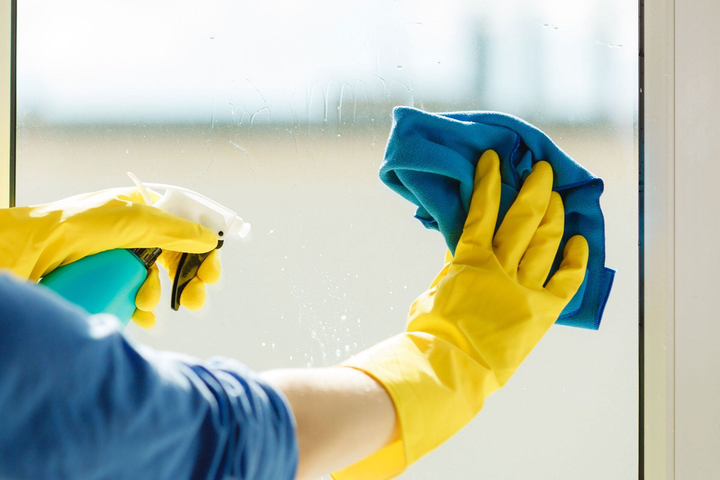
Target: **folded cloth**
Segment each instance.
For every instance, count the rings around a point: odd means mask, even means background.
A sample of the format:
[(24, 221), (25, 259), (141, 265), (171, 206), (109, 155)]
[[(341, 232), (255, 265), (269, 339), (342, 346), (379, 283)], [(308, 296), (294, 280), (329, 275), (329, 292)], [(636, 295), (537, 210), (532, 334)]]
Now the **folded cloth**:
[(491, 149), (497, 152), (501, 161), (502, 191), (500, 213), (497, 223), (498, 227), (535, 162), (542, 160), (549, 162), (553, 168), (555, 176), (554, 190), (561, 194), (565, 209), (565, 232), (550, 277), (558, 268), (567, 239), (578, 234), (587, 238), (590, 254), (585, 281), (576, 295), (563, 311), (556, 323), (597, 330), (612, 286), (615, 271), (605, 266), (604, 218), (598, 200), (604, 189), (603, 181), (575, 162), (540, 130), (518, 118), (506, 114), (491, 112), (428, 113), (413, 108), (397, 107), (394, 111), (394, 121), (379, 176), (385, 184), (418, 207), (415, 215), (427, 228), (439, 230), (453, 253), (462, 232), (472, 195), (475, 166), (484, 151)]

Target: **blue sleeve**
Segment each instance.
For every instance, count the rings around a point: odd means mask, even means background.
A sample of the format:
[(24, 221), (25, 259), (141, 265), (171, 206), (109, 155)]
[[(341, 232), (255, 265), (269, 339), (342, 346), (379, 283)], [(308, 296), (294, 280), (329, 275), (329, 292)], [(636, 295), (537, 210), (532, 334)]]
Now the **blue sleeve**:
[(284, 397), (243, 365), (225, 358), (205, 362), (133, 345), (119, 330), (119, 323), (113, 316), (88, 316), (41, 287), (18, 282), (0, 274), (0, 478), (7, 479), (188, 479), (289, 480), (295, 477), (298, 454), (294, 420)]

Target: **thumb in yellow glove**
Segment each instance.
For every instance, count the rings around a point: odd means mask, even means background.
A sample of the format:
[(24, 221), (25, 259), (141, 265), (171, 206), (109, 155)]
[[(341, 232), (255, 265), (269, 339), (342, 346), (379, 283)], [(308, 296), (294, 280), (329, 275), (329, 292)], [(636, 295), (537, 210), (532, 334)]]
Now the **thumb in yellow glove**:
[(583, 282), (588, 256), (587, 241), (577, 235), (567, 242), (562, 263), (550, 280), (546, 282), (562, 238), (564, 227), (564, 209), (560, 196), (552, 191), (553, 173), (549, 163), (537, 162), (496, 233), (501, 187), (499, 159), (495, 152), (487, 151), (482, 156), (476, 169), (474, 190), (467, 220), (454, 257), (448, 256), (448, 262), (427, 291), (411, 305), (407, 333), (390, 338), (344, 363), (373, 377), (387, 390), (394, 403), (400, 428), (400, 436), (396, 441), (362, 461), (333, 475), (334, 479), (389, 479), (455, 434), (479, 412), (488, 396), (503, 386), (556, 320)]
[[(169, 272), (173, 279), (179, 256), (178, 252), (201, 253), (213, 250), (217, 244), (217, 236), (211, 231), (197, 224), (146, 205), (137, 188), (119, 188), (75, 196), (49, 204), (0, 210), (0, 268), (8, 268), (18, 276), (36, 281), (60, 266), (103, 251), (119, 248), (163, 248), (163, 253), (158, 260)], [(215, 251), (206, 258), (194, 279), (187, 286), (181, 297), (181, 304), (190, 309), (200, 309), (205, 299), (205, 283), (214, 283), (220, 276), (219, 254)], [(136, 299), (137, 308), (132, 318), (140, 327), (148, 328), (155, 324), (153, 310), (160, 300), (160, 285), (157, 265), (149, 270), (147, 279), (138, 292)]]

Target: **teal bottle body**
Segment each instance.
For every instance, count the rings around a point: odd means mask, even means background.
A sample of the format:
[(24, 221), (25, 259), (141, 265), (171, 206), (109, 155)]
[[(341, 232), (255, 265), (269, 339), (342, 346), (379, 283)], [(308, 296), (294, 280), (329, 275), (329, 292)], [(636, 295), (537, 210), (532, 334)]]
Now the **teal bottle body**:
[(114, 315), (126, 326), (135, 311), (135, 298), (140, 287), (147, 277), (147, 269), (154, 261), (157, 255), (149, 262), (148, 255), (143, 256), (142, 252), (157, 250), (155, 249), (130, 250), (124, 249), (114, 249), (86, 257), (69, 264), (59, 267), (41, 279), (39, 283), (54, 291), (69, 301), (81, 307), (91, 314), (105, 313)]

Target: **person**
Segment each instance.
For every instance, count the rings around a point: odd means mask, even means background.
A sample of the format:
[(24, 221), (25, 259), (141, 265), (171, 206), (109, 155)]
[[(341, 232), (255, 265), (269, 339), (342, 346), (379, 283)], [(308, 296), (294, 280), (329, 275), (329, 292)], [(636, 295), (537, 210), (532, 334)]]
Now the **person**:
[[(480, 411), (486, 398), (504, 385), (555, 321), (583, 282), (588, 256), (587, 241), (578, 235), (567, 240), (558, 270), (547, 280), (563, 237), (564, 211), (561, 196), (552, 191), (553, 171), (547, 162), (536, 163), (506, 216), (498, 223), (501, 185), (498, 155), (490, 150), (483, 153), (476, 168), (474, 191), (460, 242), (430, 286), (410, 307), (406, 330), (331, 368), (293, 369), (254, 373), (235, 360), (216, 358), (205, 361), (135, 345), (120, 332), (116, 318), (106, 315), (90, 316), (41, 287), (18, 279), (36, 280), (59, 266), (111, 248), (163, 247), (162, 263), (170, 272), (177, 263), (177, 251), (201, 253), (215, 247), (215, 235), (200, 226), (145, 205), (136, 190), (111, 190), (78, 196), (46, 205), (0, 210), (0, 265), (11, 272), (0, 276), (0, 478), (15, 479), (310, 479), (331, 472), (335, 479), (390, 479), (456, 433)], [(198, 309), (205, 298), (205, 285), (218, 279), (220, 264), (212, 254), (181, 298), (183, 305)], [(159, 299), (159, 280), (155, 269), (138, 293), (135, 320), (145, 327), (155, 322), (151, 312)]]

